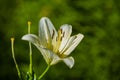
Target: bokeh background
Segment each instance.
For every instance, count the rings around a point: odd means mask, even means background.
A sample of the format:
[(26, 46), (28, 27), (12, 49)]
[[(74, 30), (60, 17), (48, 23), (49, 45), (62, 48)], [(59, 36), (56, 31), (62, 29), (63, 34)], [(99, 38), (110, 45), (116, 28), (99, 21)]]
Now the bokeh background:
[[(50, 18), (57, 30), (63, 24), (68, 23), (66, 24), (71, 24), (73, 27), (73, 35), (79, 33), (81, 33), (85, 35), (84, 39), (82, 41), (77, 48), (73, 51), (71, 55), (75, 58), (75, 63), (74, 68), (70, 69), (62, 62), (59, 63), (54, 66), (53, 65), (44, 77), (43, 80), (120, 80), (120, 25), (120, 0), (0, 0), (0, 80), (18, 80), (17, 72), (11, 54), (11, 50), (10, 39), (11, 37), (15, 37), (15, 55), (20, 68), (22, 74), (26, 74), (29, 64), (29, 55), (28, 42), (20, 40), (22, 36), (27, 33), (27, 21), (31, 21), (32, 22), (31, 29), (31, 33), (38, 34), (38, 23), (40, 18), (44, 16), (46, 16)], [(39, 76), (47, 66), (42, 56), (36, 48), (35, 46), (31, 46), (33, 47), (33, 61), (34, 71), (36, 72), (37, 76)]]

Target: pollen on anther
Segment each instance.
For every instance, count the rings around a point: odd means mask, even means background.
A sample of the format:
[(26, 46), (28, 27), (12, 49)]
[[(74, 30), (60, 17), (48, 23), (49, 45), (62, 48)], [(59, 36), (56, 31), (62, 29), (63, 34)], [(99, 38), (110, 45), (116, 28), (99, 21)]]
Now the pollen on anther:
[(65, 34), (65, 33), (64, 31), (63, 34), (63, 38)]
[(60, 39), (61, 42), (63, 37), (63, 36), (61, 36)]
[(52, 38), (53, 39), (55, 32), (53, 29)]
[(62, 33), (62, 29), (60, 29), (61, 34)]

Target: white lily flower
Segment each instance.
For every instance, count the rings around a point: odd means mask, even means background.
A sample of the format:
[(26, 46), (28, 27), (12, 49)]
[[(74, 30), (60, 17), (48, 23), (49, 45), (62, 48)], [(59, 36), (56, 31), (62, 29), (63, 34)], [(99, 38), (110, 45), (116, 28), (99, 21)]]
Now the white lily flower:
[(39, 25), (39, 35), (37, 36), (33, 34), (27, 34), (22, 37), (22, 40), (24, 40), (28, 41), (32, 43), (36, 46), (43, 56), (48, 65), (53, 65), (59, 62), (59, 61), (63, 61), (69, 68), (72, 68), (74, 64), (74, 58), (72, 56), (68, 57), (69, 54), (70, 56), (70, 54), (76, 47), (80, 42), (83, 39), (84, 35), (79, 33), (79, 34), (72, 36), (71, 37), (72, 30), (72, 26), (67, 24), (62, 25), (58, 31), (58, 33), (51, 22), (47, 17), (44, 17), (40, 20)]

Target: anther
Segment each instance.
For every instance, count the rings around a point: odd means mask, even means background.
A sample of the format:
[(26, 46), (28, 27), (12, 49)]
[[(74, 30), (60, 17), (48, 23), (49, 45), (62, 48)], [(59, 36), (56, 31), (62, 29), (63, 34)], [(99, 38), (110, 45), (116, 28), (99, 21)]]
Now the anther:
[(60, 29), (61, 34), (62, 33), (62, 29)]
[(63, 36), (61, 36), (60, 39), (61, 42), (63, 37)]
[(65, 33), (64, 31), (63, 34), (63, 38), (65, 34)]
[(55, 32), (53, 29), (52, 38), (53, 39)]

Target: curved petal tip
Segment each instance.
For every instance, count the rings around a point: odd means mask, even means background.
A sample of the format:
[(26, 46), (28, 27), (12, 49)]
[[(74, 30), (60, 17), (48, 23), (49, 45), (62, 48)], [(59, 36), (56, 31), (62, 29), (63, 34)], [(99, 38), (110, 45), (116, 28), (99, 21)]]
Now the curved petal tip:
[(64, 63), (71, 69), (74, 65), (74, 58), (73, 57), (69, 57), (64, 59), (63, 58)]

